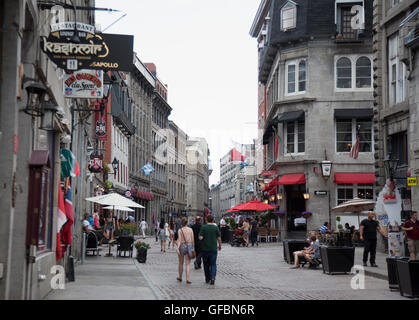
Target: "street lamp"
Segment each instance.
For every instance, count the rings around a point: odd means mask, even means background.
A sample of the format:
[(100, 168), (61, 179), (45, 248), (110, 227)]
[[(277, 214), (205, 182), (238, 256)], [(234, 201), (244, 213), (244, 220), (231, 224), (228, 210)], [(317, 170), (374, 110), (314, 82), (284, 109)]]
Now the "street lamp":
[(321, 166), (322, 174), (323, 178), (329, 178), (331, 174), (332, 164), (332, 162), (327, 160), (323, 160), (320, 165)]
[(40, 129), (48, 131), (54, 131), (54, 121), (56, 113), (59, 111), (59, 107), (53, 103), (52, 104), (50, 101), (43, 104), (42, 113), (41, 124)]
[(392, 152), (389, 152), (385, 158), (384, 160), (384, 164), (389, 177), (392, 180), (394, 178), (394, 174), (396, 171), (398, 167), (399, 159), (393, 159), (392, 154)]
[(114, 171), (114, 176), (116, 179), (116, 173), (118, 169), (119, 165), (119, 161), (116, 158), (116, 156), (112, 162), (112, 166)]
[(34, 81), (25, 88), (27, 94), (27, 104), (23, 112), (29, 115), (37, 117), (41, 116), (42, 112), (41, 105), (47, 92), (47, 90), (43, 84), (34, 80), (34, 79), (24, 76), (22, 80), (22, 84), (28, 81)]

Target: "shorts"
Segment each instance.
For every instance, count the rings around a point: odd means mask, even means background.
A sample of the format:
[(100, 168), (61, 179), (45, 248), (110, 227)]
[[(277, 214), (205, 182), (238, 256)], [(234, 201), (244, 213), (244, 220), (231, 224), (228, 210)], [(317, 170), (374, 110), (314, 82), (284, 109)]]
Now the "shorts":
[(165, 235), (165, 231), (163, 230), (161, 230), (159, 236), (160, 240), (162, 241), (166, 241), (168, 240), (168, 236)]
[(247, 230), (242, 231), (245, 233), (243, 234), (248, 234), (250, 232)]
[(413, 240), (409, 239), (408, 242), (408, 247), (409, 253), (415, 253), (417, 256), (419, 253), (419, 240)]

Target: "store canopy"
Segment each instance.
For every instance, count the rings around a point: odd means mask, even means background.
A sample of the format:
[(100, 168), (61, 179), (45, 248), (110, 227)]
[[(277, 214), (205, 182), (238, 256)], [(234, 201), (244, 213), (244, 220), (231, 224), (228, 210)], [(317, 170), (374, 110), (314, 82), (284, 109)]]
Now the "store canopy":
[(365, 109), (335, 109), (334, 111), (334, 115), (336, 119), (343, 119), (341, 120), (348, 119), (354, 119), (352, 118), (361, 119), (365, 119), (365, 120), (374, 118), (373, 117), (373, 110), (372, 108), (369, 108)]
[(278, 176), (274, 179), (269, 183), (268, 183), (262, 191), (262, 192), (269, 191), (278, 185), (279, 176)]
[(375, 182), (375, 174), (373, 173), (335, 173), (334, 176), (334, 182), (337, 184), (371, 184)]
[(250, 201), (241, 205), (237, 206), (240, 211), (262, 211), (274, 209), (277, 207), (273, 206), (272, 206), (256, 200), (252, 201)]
[(288, 112), (281, 114), (280, 119), (279, 117), (279, 122), (290, 122), (304, 119), (305, 114), (303, 110), (299, 110), (299, 111)]
[(304, 173), (297, 173), (293, 174), (284, 174), (278, 182), (279, 185), (291, 185), (306, 184), (306, 181)]

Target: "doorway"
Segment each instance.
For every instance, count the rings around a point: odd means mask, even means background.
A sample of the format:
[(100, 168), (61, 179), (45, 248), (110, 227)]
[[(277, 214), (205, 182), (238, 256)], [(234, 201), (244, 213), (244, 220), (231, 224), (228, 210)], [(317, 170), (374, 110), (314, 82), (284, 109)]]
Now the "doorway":
[(295, 218), (302, 218), (302, 212), (306, 211), (306, 207), (305, 200), (303, 194), (305, 191), (305, 185), (286, 185), (285, 188), (286, 197), (287, 215), (287, 231), (291, 232), (294, 231), (302, 231), (307, 232), (307, 224), (301, 224), (295, 225)]

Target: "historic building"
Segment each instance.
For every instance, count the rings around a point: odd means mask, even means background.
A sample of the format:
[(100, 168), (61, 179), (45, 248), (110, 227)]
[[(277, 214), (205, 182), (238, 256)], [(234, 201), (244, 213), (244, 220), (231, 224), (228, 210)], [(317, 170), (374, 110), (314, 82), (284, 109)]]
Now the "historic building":
[(168, 191), (169, 215), (175, 216), (186, 215), (186, 149), (187, 136), (173, 121), (169, 121), (169, 128), (167, 131), (168, 175)]
[[(266, 111), (263, 142), (267, 149), (265, 170), (276, 171), (276, 175), (264, 189), (265, 199), (276, 205), (286, 214), (280, 216), (281, 237), (294, 236), (303, 236), (307, 230), (318, 230), (325, 220), (335, 225), (335, 215), (330, 214), (331, 208), (344, 201), (355, 197), (374, 198), (374, 142), (372, 125), (373, 113), (372, 1), (324, 0), (313, 1), (303, 0), (262, 0), (250, 31), (251, 36), (257, 39), (259, 58), (259, 82), (266, 87)], [(294, 219), (302, 217), (302, 212), (311, 212), (306, 221), (306, 225), (296, 225)], [(355, 158), (351, 157), (351, 149), (356, 144), (360, 145)], [(322, 171), (322, 165), (332, 165), (332, 171)]]
[(215, 218), (217, 222), (219, 221), (224, 213), (224, 212), (221, 211), (221, 206), (220, 208), (221, 203), (220, 198), (220, 187), (221, 185), (222, 184), (218, 183), (214, 185), (211, 185), (210, 190), (210, 207), (212, 214)]
[(212, 171), (209, 160), (210, 152), (205, 138), (195, 138), (189, 137), (186, 144), (186, 181), (187, 201), (187, 214), (191, 219), (197, 215), (204, 216), (209, 213), (209, 177)]
[(408, 218), (410, 210), (419, 210), (419, 195), (417, 186), (408, 187), (406, 178), (410, 176), (414, 177), (419, 175), (419, 130), (418, 126), (419, 86), (419, 61), (417, 57), (419, 42), (418, 24), (419, 18), (419, 2), (414, 0), (383, 0), (374, 2), (374, 93), (374, 126), (375, 150), (377, 185), (379, 191), (384, 186), (386, 179), (390, 177), (389, 172), (385, 170), (385, 158), (398, 159), (398, 165), (393, 173), (402, 197), (402, 218)]

